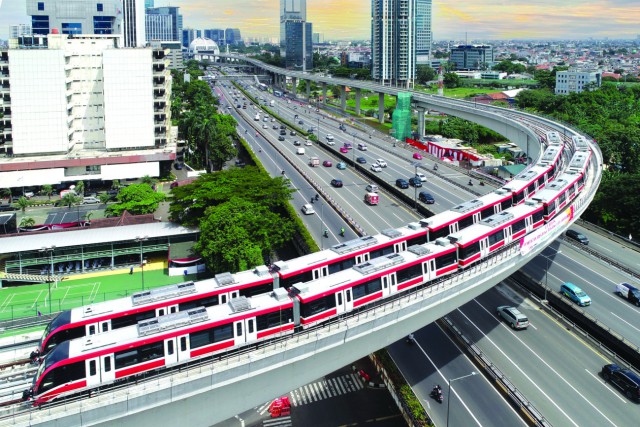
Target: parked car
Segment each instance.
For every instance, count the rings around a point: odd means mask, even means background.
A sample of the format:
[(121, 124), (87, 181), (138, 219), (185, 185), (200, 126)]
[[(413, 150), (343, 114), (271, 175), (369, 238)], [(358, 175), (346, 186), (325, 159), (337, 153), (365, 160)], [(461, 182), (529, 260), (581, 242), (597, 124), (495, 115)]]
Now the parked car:
[(404, 179), (400, 178), (396, 180), (396, 186), (402, 189), (405, 189), (409, 187), (409, 183)]
[(426, 182), (427, 180), (426, 176), (422, 173), (421, 172), (417, 172), (416, 175), (416, 177), (420, 179), (421, 182)]
[(348, 167), (347, 166), (344, 162), (339, 162), (338, 164), (337, 162), (336, 168), (340, 170), (344, 170)]
[(365, 158), (363, 157), (358, 157), (356, 158), (356, 162), (357, 162), (361, 164), (366, 164), (367, 162)]
[(332, 166), (332, 162), (328, 160), (324, 160), (326, 161), (322, 161), (324, 162), (322, 163), (324, 167), (330, 167)]
[(631, 400), (640, 401), (640, 377), (634, 372), (628, 369), (623, 368), (615, 364), (608, 364), (603, 367), (601, 371), (602, 376), (605, 381), (610, 383), (619, 389)]
[(423, 157), (419, 152), (418, 154), (417, 152), (413, 154), (413, 158), (418, 160), (422, 160), (423, 158)]
[(422, 181), (417, 177), (413, 177), (409, 178), (409, 184), (417, 188), (418, 187), (422, 187)]
[(178, 170), (182, 170), (184, 165), (182, 164), (184, 163), (175, 163), (174, 166), (175, 169)]
[(315, 214), (315, 210), (313, 208), (311, 204), (304, 204), (302, 207), (302, 212), (306, 215), (310, 215)]
[(371, 165), (371, 170), (374, 172), (381, 172), (382, 170), (382, 169), (379, 164), (375, 163)]
[(8, 204), (6, 205), (0, 205), (0, 212), (10, 212), (19, 210), (19, 208), (13, 206), (13, 205)]
[(435, 202), (435, 200), (431, 194), (423, 191), (424, 192), (420, 192), (418, 196), (419, 200), (427, 204), (434, 204)]
[(338, 188), (343, 186), (343, 183), (341, 179), (332, 179), (331, 181), (331, 185)]
[(528, 318), (515, 307), (507, 306), (497, 306), (497, 312), (498, 316), (505, 320), (514, 329), (525, 329), (529, 326), (529, 322)]
[(582, 289), (575, 285), (569, 282), (562, 284), (560, 291), (564, 296), (566, 296), (574, 302), (581, 306), (586, 306), (591, 304), (591, 299)]
[(569, 238), (577, 241), (582, 244), (587, 245), (589, 244), (589, 241), (587, 237), (583, 234), (575, 230), (571, 229), (570, 229), (566, 231), (565, 235)]
[(387, 167), (387, 163), (382, 159), (377, 159), (376, 162), (381, 168), (385, 168)]
[(83, 204), (95, 204), (100, 203), (100, 200), (98, 198), (94, 197), (84, 197), (82, 203)]

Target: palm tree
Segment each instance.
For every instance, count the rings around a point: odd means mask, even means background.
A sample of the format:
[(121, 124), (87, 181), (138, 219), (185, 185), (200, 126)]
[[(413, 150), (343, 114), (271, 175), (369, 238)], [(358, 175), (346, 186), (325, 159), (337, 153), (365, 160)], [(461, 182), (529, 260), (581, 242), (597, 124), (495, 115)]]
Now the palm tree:
[(115, 178), (112, 182), (112, 189), (116, 190), (120, 188), (120, 181), (116, 179)]
[(31, 203), (26, 197), (22, 196), (18, 199), (17, 203), (18, 207), (22, 210), (23, 213), (25, 213), (26, 208), (31, 205)]
[(111, 200), (111, 196), (109, 194), (105, 193), (102, 193), (98, 195), (98, 199), (99, 199), (101, 204), (105, 205)]
[(33, 227), (35, 224), (35, 220), (31, 217), (23, 217), (20, 223), (20, 228), (26, 228)]
[(84, 194), (84, 190), (85, 186), (83, 181), (81, 180), (76, 183), (75, 191), (77, 195), (81, 196)]
[(68, 206), (69, 209), (75, 204), (79, 202), (80, 198), (74, 194), (70, 192), (64, 195), (61, 199), (61, 204), (64, 206)]
[(11, 198), (11, 190), (8, 188), (4, 188), (0, 189), (0, 198)]
[(53, 193), (53, 189), (52, 185), (48, 184), (46, 184), (42, 186), (42, 193), (48, 196), (49, 201), (50, 200)]
[(150, 175), (146, 175), (141, 178), (142, 183), (148, 184), (149, 186), (153, 186), (156, 182), (157, 181), (156, 179), (149, 176)]

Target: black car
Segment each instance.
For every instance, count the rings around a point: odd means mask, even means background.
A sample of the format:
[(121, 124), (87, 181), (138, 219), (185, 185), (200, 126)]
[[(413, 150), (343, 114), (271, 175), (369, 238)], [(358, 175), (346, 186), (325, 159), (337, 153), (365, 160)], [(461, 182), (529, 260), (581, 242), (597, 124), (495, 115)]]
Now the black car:
[(366, 159), (363, 157), (357, 157), (356, 160), (358, 163), (363, 164), (367, 163)]
[(331, 185), (334, 187), (342, 187), (343, 185), (343, 183), (341, 179), (332, 179), (331, 181)]
[(280, 129), (286, 129), (286, 126), (284, 125), (280, 125)]
[(632, 371), (621, 367), (615, 364), (610, 364), (603, 367), (601, 373), (604, 380), (619, 388), (630, 400), (640, 401), (640, 377)]
[(405, 189), (409, 187), (409, 183), (404, 179), (400, 178), (396, 180), (396, 186), (397, 186), (402, 189)]
[(280, 141), (284, 141), (285, 139), (285, 137), (281, 135), (278, 137), (279, 142)]
[(307, 131), (308, 133), (312, 133), (314, 132), (314, 128), (312, 127), (308, 128)]
[(589, 241), (587, 237), (583, 234), (575, 230), (571, 229), (570, 229), (565, 232), (567, 237), (577, 241), (581, 243), (581, 244), (588, 245)]
[(420, 180), (421, 179), (416, 177), (413, 177), (409, 178), (409, 183), (411, 186), (418, 187), (422, 187), (422, 181)]
[(427, 204), (434, 204), (435, 202), (433, 196), (428, 193), (423, 191), (424, 192), (420, 192), (418, 196), (420, 201), (421, 201)]
[(0, 212), (7, 212), (16, 211), (20, 209), (12, 205), (6, 204), (8, 205), (0, 205)]
[(291, 132), (290, 130), (290, 136), (295, 136), (296, 134), (296, 132), (292, 130)]
[(177, 170), (182, 170), (184, 165), (183, 163), (176, 163), (178, 162), (174, 163), (174, 168)]
[(301, 120), (299, 120), (298, 123), (299, 125), (303, 125), (305, 123)]
[(301, 146), (301, 142), (297, 140), (296, 139), (293, 143), (294, 146)]
[(286, 130), (282, 129), (280, 131), (280, 135), (286, 135)]

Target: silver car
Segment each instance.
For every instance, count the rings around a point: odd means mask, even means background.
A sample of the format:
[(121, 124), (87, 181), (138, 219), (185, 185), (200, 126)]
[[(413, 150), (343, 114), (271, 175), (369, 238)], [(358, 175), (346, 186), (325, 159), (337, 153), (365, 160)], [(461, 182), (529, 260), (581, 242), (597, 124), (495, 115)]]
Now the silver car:
[(497, 315), (505, 320), (514, 329), (526, 329), (529, 325), (529, 321), (527, 317), (521, 312), (517, 308), (509, 306), (501, 306), (497, 307)]

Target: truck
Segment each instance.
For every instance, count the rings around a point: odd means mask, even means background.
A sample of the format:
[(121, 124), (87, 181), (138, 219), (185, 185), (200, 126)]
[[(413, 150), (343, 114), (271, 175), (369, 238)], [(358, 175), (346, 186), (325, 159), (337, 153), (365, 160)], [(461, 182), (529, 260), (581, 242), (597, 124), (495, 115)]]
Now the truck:
[(622, 297), (626, 299), (633, 304), (640, 307), (640, 290), (633, 286), (627, 283), (621, 283), (616, 286), (616, 293)]
[(375, 193), (370, 192), (365, 194), (364, 199), (365, 202), (370, 205), (377, 205), (379, 202), (379, 195)]
[(312, 156), (314, 157), (310, 157), (309, 161), (309, 165), (312, 167), (317, 167), (320, 165), (320, 161), (318, 157)]

